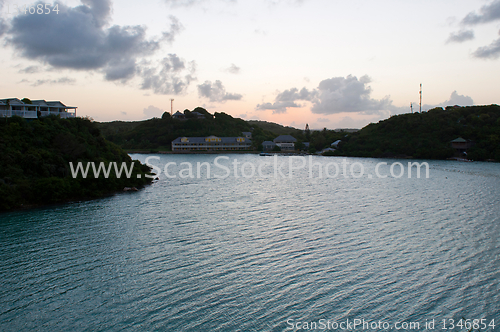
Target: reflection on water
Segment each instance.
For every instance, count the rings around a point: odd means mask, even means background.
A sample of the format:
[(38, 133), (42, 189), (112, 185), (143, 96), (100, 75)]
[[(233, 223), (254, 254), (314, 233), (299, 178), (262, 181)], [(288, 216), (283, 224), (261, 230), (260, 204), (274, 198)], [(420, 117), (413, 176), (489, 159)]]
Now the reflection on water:
[[(163, 173), (158, 182), (136, 193), (122, 193), (105, 199), (0, 215), (0, 330), (71, 330), (114, 331), (131, 330), (208, 331), (283, 331), (290, 327), (287, 321), (304, 321), (360, 319), (393, 322), (472, 318), (498, 319), (500, 296), (499, 224), (500, 164), (430, 161), (430, 178), (345, 178), (341, 176), (331, 179), (309, 178), (307, 170), (297, 170), (292, 178), (235, 178), (167, 179)], [(155, 165), (184, 161), (213, 163), (215, 155), (162, 155)], [(236, 155), (239, 161), (257, 165), (271, 160), (253, 155)], [(349, 158), (348, 163), (360, 162), (369, 170), (383, 160)], [(337, 159), (314, 157), (314, 162), (325, 163)], [(144, 161), (145, 155), (133, 155)]]

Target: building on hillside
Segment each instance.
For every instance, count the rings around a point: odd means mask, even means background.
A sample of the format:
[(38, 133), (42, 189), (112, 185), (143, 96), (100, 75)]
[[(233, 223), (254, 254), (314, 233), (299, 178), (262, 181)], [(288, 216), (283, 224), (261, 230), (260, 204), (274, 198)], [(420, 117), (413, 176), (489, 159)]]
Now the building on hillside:
[(342, 141), (341, 140), (337, 140), (331, 144), (331, 147), (336, 149), (338, 148), (338, 144)]
[(179, 137), (172, 141), (172, 151), (175, 152), (186, 153), (192, 151), (222, 151), (245, 150), (251, 149), (252, 142), (245, 137), (225, 137), (209, 136), (207, 137)]
[(272, 151), (276, 146), (276, 144), (274, 142), (270, 141), (265, 141), (262, 143), (263, 149), (263, 151)]
[(458, 137), (450, 142), (453, 149), (454, 149), (460, 154), (466, 153), (466, 150), (474, 146), (474, 144), (472, 141), (461, 138), (463, 137)]
[(204, 114), (194, 111), (190, 113), (193, 115), (195, 115), (193, 116), (197, 119), (204, 119), (206, 118)]
[(32, 100), (32, 104), (25, 103), (17, 98), (9, 98), (5, 99), (0, 99), (0, 117), (10, 117), (16, 115), (22, 117), (31, 119), (51, 115), (57, 115), (63, 118), (69, 118), (76, 117), (76, 111), (77, 107), (69, 106), (64, 105), (62, 102), (58, 101)]
[(276, 145), (280, 147), (281, 151), (291, 151), (295, 150), (295, 143), (298, 141), (293, 136), (289, 135), (281, 135), (277, 137), (272, 141), (276, 144)]
[(242, 132), (243, 136), (244, 136), (249, 139), (252, 139), (252, 133), (250, 132)]
[(180, 119), (181, 120), (185, 119), (185, 115), (179, 111), (175, 112), (172, 116), (172, 118), (176, 119)]

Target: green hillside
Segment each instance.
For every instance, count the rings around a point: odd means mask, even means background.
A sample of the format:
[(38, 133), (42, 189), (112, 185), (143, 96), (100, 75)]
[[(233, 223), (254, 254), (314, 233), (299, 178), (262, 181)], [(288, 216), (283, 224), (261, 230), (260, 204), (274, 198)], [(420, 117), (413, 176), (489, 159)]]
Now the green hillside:
[(253, 127), (258, 127), (264, 130), (271, 132), (276, 135), (290, 135), (295, 136), (303, 132), (300, 130), (292, 127), (284, 126), (274, 123), (265, 121), (255, 120), (248, 120), (247, 123), (248, 123)]
[(92, 173), (85, 178), (80, 175), (73, 179), (69, 162), (76, 166), (79, 161), (85, 167), (89, 161), (96, 163), (96, 168), (102, 161), (106, 167), (111, 162), (117, 162), (120, 167), (124, 161), (130, 169), (132, 159), (118, 146), (104, 139), (95, 123), (83, 118), (62, 119), (53, 116), (30, 120), (26, 120), (20, 117), (0, 118), (0, 198), (0, 210), (7, 210), (16, 208), (83, 199), (100, 197), (127, 187), (140, 187), (152, 181), (144, 176), (150, 172), (150, 168), (135, 160), (131, 178), (127, 179), (124, 174), (118, 179), (113, 171), (107, 179), (102, 174), (96, 179)]
[(435, 108), (423, 113), (404, 114), (391, 117), (376, 124), (371, 124), (356, 132), (345, 137), (337, 154), (349, 156), (374, 157), (409, 157), (427, 159), (444, 159), (454, 156), (455, 152), (451, 147), (450, 141), (460, 137), (472, 141), (476, 144), (467, 151), (467, 158), (474, 160), (481, 160), (494, 159), (500, 162), (500, 106), (495, 105), (481, 106)]
[(171, 118), (169, 113), (164, 113), (161, 119), (157, 118), (136, 122), (116, 122), (100, 123), (99, 127), (107, 139), (117, 144), (126, 149), (160, 150), (170, 150), (172, 141), (178, 137), (186, 136), (191, 137), (203, 137), (213, 135), (223, 137), (234, 136), (242, 136), (242, 132), (252, 132), (253, 137), (252, 140), (256, 147), (263, 141), (269, 139), (273, 139), (275, 135), (258, 127), (254, 127), (247, 122), (241, 119), (233, 117), (225, 113), (217, 113), (211, 114), (201, 107), (192, 110), (205, 115), (205, 119), (198, 119), (192, 116), (189, 110), (184, 111), (186, 118), (182, 120)]

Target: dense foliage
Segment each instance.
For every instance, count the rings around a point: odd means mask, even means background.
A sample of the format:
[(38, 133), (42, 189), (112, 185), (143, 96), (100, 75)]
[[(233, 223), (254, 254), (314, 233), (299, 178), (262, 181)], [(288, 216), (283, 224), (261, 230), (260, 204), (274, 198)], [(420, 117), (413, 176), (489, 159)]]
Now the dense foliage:
[[(313, 131), (305, 131), (264, 121), (245, 121), (231, 116), (225, 113), (217, 113), (211, 114), (200, 106), (191, 111), (185, 109), (184, 114), (186, 119), (172, 119), (169, 113), (164, 113), (161, 119), (155, 118), (143, 121), (129, 122), (123, 122), (117, 121), (98, 124), (105, 138), (117, 144), (126, 149), (151, 151), (171, 149), (171, 142), (178, 137), (204, 137), (212, 135), (222, 137), (233, 136), (242, 136), (242, 132), (251, 132), (253, 149), (261, 151), (263, 141), (271, 141), (279, 135), (291, 135), (298, 140), (296, 145), (299, 150), (303, 147), (302, 142), (310, 142), (313, 151), (329, 147), (331, 143), (345, 135), (331, 130)], [(196, 119), (191, 112), (197, 112), (205, 115), (206, 119)]]
[(274, 134), (252, 126), (244, 120), (232, 117), (225, 113), (219, 113), (211, 114), (201, 107), (192, 110), (205, 115), (205, 119), (198, 119), (193, 116), (191, 111), (187, 110), (184, 111), (186, 119), (175, 119), (170, 117), (170, 114), (165, 112), (161, 118), (155, 118), (139, 122), (112, 122), (99, 124), (104, 136), (109, 140), (117, 144), (126, 149), (159, 150), (170, 150), (172, 141), (178, 137), (203, 137), (214, 135), (221, 137), (233, 137), (242, 136), (242, 132), (252, 132), (253, 136), (252, 142), (258, 146), (263, 140), (275, 138)]
[[(96, 124), (87, 119), (77, 118), (65, 119), (53, 116), (32, 120), (27, 120), (20, 117), (0, 118), (0, 210), (6, 210), (20, 207), (99, 197), (127, 187), (139, 187), (152, 181), (144, 175), (149, 173), (150, 169), (138, 161), (134, 161), (119, 147), (103, 138)], [(123, 161), (129, 166), (134, 162), (131, 178), (127, 179), (124, 174), (118, 179), (113, 171), (107, 179), (102, 174), (96, 179), (93, 174), (83, 178), (81, 174), (74, 179), (71, 172), (70, 161), (76, 166), (77, 162), (82, 162), (84, 167), (90, 162), (94, 162), (97, 166), (101, 162), (108, 166), (110, 162), (117, 162), (119, 167)]]
[(350, 134), (344, 139), (337, 154), (349, 156), (374, 157), (384, 157), (405, 156), (426, 159), (444, 159), (454, 156), (455, 152), (450, 142), (459, 137), (473, 142), (474, 146), (467, 151), (467, 158), (474, 160), (481, 160), (494, 159), (500, 162), (500, 106), (496, 105), (480, 106), (435, 108), (424, 113), (403, 114), (389, 118), (376, 124), (371, 124), (356, 133)]

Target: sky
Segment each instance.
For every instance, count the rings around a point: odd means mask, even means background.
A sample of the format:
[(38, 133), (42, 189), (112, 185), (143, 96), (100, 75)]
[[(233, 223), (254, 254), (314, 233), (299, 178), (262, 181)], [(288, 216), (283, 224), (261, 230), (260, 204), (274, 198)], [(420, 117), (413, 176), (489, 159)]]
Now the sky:
[(419, 110), (419, 90), (422, 83), (422, 111), (438, 106), (498, 104), (500, 81), (500, 0), (423, 0), (419, 1), (397, 0), (348, 1), (326, 0), (123, 0), (65, 0), (57, 2), (23, 2), (15, 0), (0, 0), (0, 98), (60, 100), (66, 105), (78, 107), (77, 115), (91, 117), (97, 121), (138, 120), (161, 116), (166, 111), (170, 112), (172, 98), (174, 111), (204, 107), (211, 113), (222, 112), (248, 120), (264, 120), (304, 129), (306, 123), (313, 129), (359, 128), (395, 115)]

